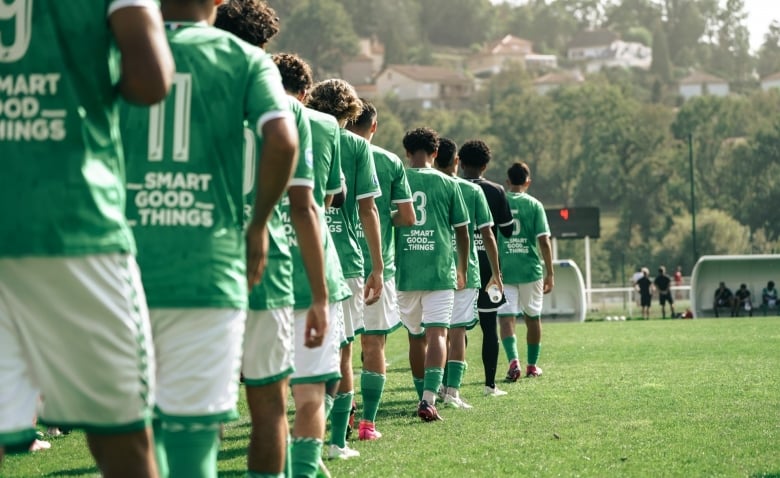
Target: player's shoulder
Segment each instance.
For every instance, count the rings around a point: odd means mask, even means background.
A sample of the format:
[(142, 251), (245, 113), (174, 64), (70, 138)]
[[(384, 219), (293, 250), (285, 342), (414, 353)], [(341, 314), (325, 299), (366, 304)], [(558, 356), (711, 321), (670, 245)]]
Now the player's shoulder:
[(335, 131), (339, 129), (339, 125), (337, 119), (331, 115), (317, 110), (309, 107), (306, 107), (307, 114), (312, 122), (315, 122), (325, 127), (331, 128)]
[(399, 165), (403, 168), (403, 164), (399, 156), (392, 152), (374, 144), (370, 144), (370, 148), (375, 160), (379, 158), (387, 161), (392, 163), (397, 166)]
[(344, 128), (340, 128), (340, 135), (342, 142), (342, 151), (349, 153), (350, 151), (354, 154), (361, 154), (366, 153), (370, 154), (370, 143), (364, 138)]

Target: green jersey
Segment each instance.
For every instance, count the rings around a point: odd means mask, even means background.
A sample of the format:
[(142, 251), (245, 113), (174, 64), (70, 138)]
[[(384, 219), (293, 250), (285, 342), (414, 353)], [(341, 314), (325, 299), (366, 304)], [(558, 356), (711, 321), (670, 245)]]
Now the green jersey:
[(211, 307), (246, 308), (248, 294), (245, 277), (244, 226), (244, 125), (248, 124), (255, 134), (260, 135), (265, 122), (275, 118), (292, 116), (279, 73), (269, 55), (223, 31), (203, 24), (179, 23), (167, 25), (169, 42), (177, 68), (172, 89), (165, 101), (148, 108), (122, 105), (122, 122), (125, 150), (128, 160), (128, 213), (139, 247), (138, 262), (150, 307)]
[(0, 156), (2, 163), (0, 178), (0, 256), (65, 256), (117, 252), (133, 252), (135, 247), (125, 216), (124, 166), (116, 105), (118, 100), (119, 58), (108, 23), (108, 17), (120, 8), (144, 6), (158, 8), (151, 0), (18, 0), (10, 2), (3, 0), (0, 5)]
[[(493, 219), (484, 193), (481, 187), (471, 182), (456, 176), (452, 176), (460, 188), (460, 190), (465, 204), (469, 214), (471, 225), (468, 229), (470, 245), (469, 252), (469, 262), (465, 288), (481, 288), (480, 270), (476, 243), (474, 239), (475, 232), (485, 227), (489, 227), (493, 226)], [(454, 256), (457, 265), (457, 254), (455, 250)]]
[[(394, 233), (391, 212), (399, 203), (412, 202), (411, 192), (406, 177), (406, 172), (403, 164), (396, 154), (374, 145), (371, 145), (375, 168), (381, 191), (381, 195), (375, 199), (379, 219), (381, 238), (382, 256), (384, 264), (384, 281), (391, 280), (395, 275), (395, 256)], [(358, 240), (364, 257), (370, 257), (368, 246), (362, 228), (362, 224), (358, 223), (356, 229)], [(367, 277), (371, 271), (366, 267), (363, 275)]]
[(519, 193), (507, 192), (507, 197), (514, 220), (514, 228), (512, 236), (508, 238), (499, 235), (499, 251), (504, 284), (518, 284), (534, 282), (543, 278), (543, 264), (538, 245), (538, 237), (545, 235), (550, 236), (550, 232), (544, 208), (541, 202), (526, 193)]
[[(293, 261), (287, 235), (293, 229), (289, 212), (289, 197), (286, 193), (273, 210), (273, 214), (268, 223), (269, 244), (266, 267), (261, 282), (251, 290), (249, 298), (249, 307), (253, 310), (268, 310), (294, 305), (293, 276)], [(295, 117), (299, 138), (299, 158), (289, 186), (314, 187), (313, 151), (310, 123), (303, 105), (295, 98), (288, 96), (291, 111)], [(250, 185), (247, 203), (250, 209), (254, 201), (254, 174), (246, 176)], [(252, 158), (246, 156), (245, 160), (258, 161), (257, 154), (252, 154)], [(245, 154), (249, 156), (251, 148), (246, 146)]]
[[(322, 235), (325, 263), (326, 282), (331, 303), (342, 301), (350, 296), (351, 292), (345, 281), (338, 255), (327, 225), (324, 209), (324, 201), (326, 194), (333, 194), (341, 190), (340, 146), (340, 128), (335, 118), (312, 109), (307, 109), (311, 127), (314, 152), (314, 198), (319, 208), (320, 230)], [(308, 308), (312, 301), (311, 290), (298, 243), (297, 235), (292, 227), (287, 227), (288, 238), (293, 255), (293, 276), (295, 305), (296, 309)]]
[(416, 219), (414, 226), (395, 229), (396, 253), (396, 282), (398, 291), (443, 290), (456, 288), (456, 272), (453, 245), (453, 228), (470, 224), (469, 215), (459, 187), (453, 179), (432, 168), (407, 169), (407, 179), (412, 192)]
[(335, 242), (345, 278), (364, 277), (364, 258), (357, 238), (356, 225), (360, 222), (358, 211), (358, 201), (365, 198), (381, 196), (381, 194), (369, 142), (363, 138), (347, 130), (341, 129), (340, 143), (341, 149), (341, 164), (347, 190), (347, 194), (343, 205), (339, 208), (328, 208), (328, 220), (329, 228)]

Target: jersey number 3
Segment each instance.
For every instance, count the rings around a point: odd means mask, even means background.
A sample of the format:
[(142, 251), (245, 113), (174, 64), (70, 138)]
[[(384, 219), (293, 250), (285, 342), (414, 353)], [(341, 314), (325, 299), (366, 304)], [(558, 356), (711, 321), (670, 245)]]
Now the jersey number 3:
[(32, 32), (32, 12), (33, 0), (14, 0), (8, 5), (5, 0), (0, 0), (0, 21), (5, 20), (13, 20), (13, 32), (14, 30), (13, 42), (9, 47), (2, 43), (3, 31), (0, 31), (0, 62), (7, 63), (14, 62), (22, 58), (26, 53), (29, 46)]
[(420, 191), (415, 191), (412, 196), (415, 210), (415, 226), (421, 226), (425, 224), (427, 219), (426, 207), (427, 203), (427, 196), (424, 192)]

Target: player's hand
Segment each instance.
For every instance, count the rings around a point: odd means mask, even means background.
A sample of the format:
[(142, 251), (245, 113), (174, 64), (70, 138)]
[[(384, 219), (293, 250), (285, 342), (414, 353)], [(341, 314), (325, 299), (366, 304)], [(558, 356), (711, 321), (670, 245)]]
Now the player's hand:
[(363, 296), (365, 305), (371, 305), (377, 302), (380, 298), (383, 291), (383, 273), (373, 272), (366, 279)]
[(304, 343), (305, 347), (310, 348), (316, 348), (322, 345), (327, 332), (329, 319), (328, 312), (328, 303), (313, 303), (308, 310), (306, 319)]
[(456, 273), (456, 290), (463, 290), (465, 287), (466, 283), (466, 279), (465, 274), (458, 270)]
[(546, 275), (543, 282), (543, 294), (547, 294), (551, 292), (554, 286), (554, 277), (551, 275)]
[(486, 290), (492, 286), (490, 285), (496, 285), (503, 295), (504, 289), (504, 288), (501, 276), (492, 275), (485, 287), (485, 291)]
[(262, 224), (253, 220), (249, 225), (247, 229), (245, 238), (246, 242), (246, 272), (248, 287), (250, 290), (260, 282), (267, 262), (268, 240), (269, 242), (266, 224)]

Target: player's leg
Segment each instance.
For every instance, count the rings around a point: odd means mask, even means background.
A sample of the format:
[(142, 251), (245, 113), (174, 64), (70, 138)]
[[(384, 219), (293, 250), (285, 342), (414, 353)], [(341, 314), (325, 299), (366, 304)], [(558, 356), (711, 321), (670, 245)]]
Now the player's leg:
[(289, 432), (286, 414), (289, 377), (294, 369), (294, 318), (292, 308), (282, 308), (265, 311), (249, 311), (244, 339), (244, 351), (242, 363), (247, 400), (252, 426), (248, 451), (248, 474), (278, 475), (284, 472), (286, 460), (286, 451)]
[(426, 343), (424, 331), (422, 327), (423, 310), (422, 307), (422, 297), (425, 292), (419, 291), (398, 291), (398, 302), (401, 321), (408, 332), (409, 350), (408, 354), (413, 382), (418, 397), (418, 401), (422, 399), (426, 348)]
[(450, 324), (453, 311), (454, 295), (454, 290), (426, 291), (421, 298), (422, 312), (422, 325), (425, 329), (426, 351), (424, 362), (424, 375), (422, 400), (418, 407), (418, 416), (425, 421), (433, 421), (442, 419), (435, 408), (437, 393), (442, 383), (445, 362), (447, 355), (447, 331)]
[(233, 309), (152, 309), (151, 314), (154, 341), (158, 359), (156, 408), (162, 427), (162, 435), (168, 468), (172, 477), (216, 477), (220, 427), (222, 423), (237, 418), (238, 382), (246, 320), (246, 311)]
[[(0, 260), (1, 301), (0, 322), (13, 327), (15, 333), (1, 334), (15, 346), (0, 346), (0, 371), (3, 382), (0, 404), (0, 444), (8, 445), (26, 440), (32, 429), (38, 394), (43, 396), (40, 422), (85, 428), (90, 448), (103, 476), (157, 476), (157, 470), (152, 452), (149, 399), (153, 382), (154, 355), (144, 294), (137, 267), (133, 257), (121, 254), (107, 254), (72, 258), (32, 258)], [(26, 400), (27, 408), (14, 408), (15, 420), (23, 420), (17, 425), (9, 422), (8, 407), (18, 407), (17, 400)], [(21, 352), (25, 362), (14, 364), (17, 375), (8, 375), (9, 360), (20, 357)], [(14, 394), (13, 400), (6, 400), (6, 393)], [(37, 378), (33, 382), (18, 373)]]
[(326, 383), (340, 379), (340, 355), (339, 348), (344, 329), (343, 320), (342, 303), (330, 304), (328, 329), (322, 345), (316, 348), (307, 348), (304, 344), (306, 316), (307, 311), (303, 309), (295, 311), (294, 357), (295, 363), (295, 370), (290, 381), (295, 405), (295, 409), (290, 454), (293, 476), (314, 476), (319, 468), (322, 452), (325, 429), (325, 399)]
[(451, 322), (448, 337), (447, 359), (444, 378), (446, 386), (444, 399), (444, 403), (455, 408), (472, 408), (469, 404), (464, 401), (460, 395), (460, 389), (466, 368), (466, 331), (477, 324), (476, 311), (476, 301), (478, 289), (463, 289), (454, 292), (454, 303)]
[(515, 331), (517, 318), (520, 314), (518, 290), (516, 285), (504, 285), (504, 293), (506, 302), (499, 307), (498, 314), (501, 341), (509, 364), (507, 373), (505, 379), (508, 382), (515, 382), (521, 375), (517, 342)]
[(520, 284), (518, 288), (520, 299), (520, 306), (523, 312), (526, 326), (527, 363), (526, 372), (526, 377), (536, 377), (542, 374), (542, 370), (537, 366), (541, 350), (542, 329), (541, 316), (543, 301), (543, 280), (539, 280), (531, 283)]
[(482, 360), (484, 369), (485, 385), (486, 394), (495, 395), (505, 394), (505, 392), (501, 393), (497, 387), (495, 381), (497, 370), (497, 363), (500, 347), (496, 329), (497, 311), (485, 311), (479, 310), (479, 323), (483, 334), (482, 353)]

